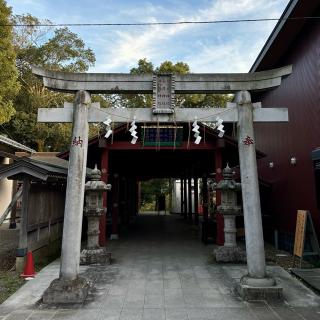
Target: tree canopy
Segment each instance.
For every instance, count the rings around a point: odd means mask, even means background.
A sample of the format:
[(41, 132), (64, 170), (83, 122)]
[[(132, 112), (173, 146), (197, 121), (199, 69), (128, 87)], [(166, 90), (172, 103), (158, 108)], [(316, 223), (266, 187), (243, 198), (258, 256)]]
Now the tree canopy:
[[(84, 41), (76, 34), (72, 32), (67, 28), (52, 28), (50, 20), (41, 20), (29, 14), (21, 15), (12, 15), (4, 0), (0, 0), (0, 22), (5, 25), (12, 24), (24, 25), (17, 27), (0, 27), (0, 44), (5, 50), (0, 51), (1, 80), (0, 85), (0, 122), (12, 138), (39, 151), (61, 151), (69, 147), (71, 132), (71, 124), (53, 124), (37, 122), (37, 111), (39, 107), (60, 107), (66, 101), (72, 102), (74, 96), (48, 90), (43, 87), (42, 81), (34, 76), (31, 71), (31, 65), (37, 65), (47, 69), (74, 72), (86, 72), (95, 62), (95, 56), (93, 51), (85, 45)], [(94, 95), (91, 100), (100, 102), (102, 107), (124, 107), (128, 108), (152, 107), (152, 94), (115, 94), (113, 95)], [(139, 60), (136, 67), (130, 69), (131, 74), (163, 73), (184, 74), (190, 73), (190, 67), (184, 62), (163, 61), (157, 68), (145, 58)], [(231, 99), (226, 95), (202, 94), (189, 94), (187, 95), (176, 95), (176, 106), (185, 108), (190, 107), (209, 107), (224, 106), (226, 101)], [(49, 26), (45, 28), (39, 27), (41, 23)], [(91, 132), (95, 128), (91, 127)]]
[(14, 104), (14, 100), (20, 89), (20, 85), (17, 79), (18, 77), (18, 72), (16, 66), (16, 52), (15, 52), (12, 40), (13, 40), (13, 36), (12, 27), (8, 25), (10, 24), (10, 19), (11, 11), (6, 4), (5, 0), (0, 0), (0, 25), (1, 23), (0, 32), (0, 82), (0, 125), (10, 120), (15, 113)]
[(57, 70), (75, 72), (84, 72), (95, 63), (95, 56), (92, 50), (86, 47), (82, 39), (76, 34), (72, 32), (67, 28), (63, 28), (53, 29), (49, 27), (44, 30), (38, 26), (40, 23), (50, 24), (50, 21), (42, 21), (31, 15), (18, 15), (12, 16), (11, 21), (15, 24), (21, 24), (27, 26), (14, 29), (13, 38), (14, 50), (16, 54), (16, 60), (21, 88), (20, 92), (16, 96), (14, 102), (16, 113), (14, 117), (5, 126), (13, 138), (40, 151), (56, 151), (68, 148), (71, 132), (71, 126), (68, 124), (49, 124), (37, 123), (37, 111), (39, 107), (43, 107), (62, 106), (64, 101), (72, 101), (72, 96), (65, 94), (50, 91), (44, 88), (41, 80), (35, 77), (31, 71), (31, 65), (37, 65), (52, 70)]
[[(184, 108), (211, 107), (224, 107), (227, 101), (231, 101), (232, 99), (231, 95), (211, 94), (176, 94), (176, 106)], [(171, 61), (163, 61), (157, 68), (153, 64), (145, 58), (138, 61), (138, 65), (130, 70), (130, 74), (144, 74), (161, 73), (184, 74), (190, 73), (190, 68), (188, 64), (183, 62), (178, 62), (174, 63)], [(152, 94), (122, 94), (120, 95), (105, 95), (105, 99), (113, 105), (129, 108), (150, 107), (152, 106)]]

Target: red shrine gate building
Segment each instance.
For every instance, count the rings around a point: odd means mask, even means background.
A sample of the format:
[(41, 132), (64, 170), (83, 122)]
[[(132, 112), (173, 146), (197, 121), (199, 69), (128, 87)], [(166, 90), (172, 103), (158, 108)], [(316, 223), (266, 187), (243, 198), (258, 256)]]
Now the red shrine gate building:
[[(172, 125), (138, 125), (138, 133), (139, 139), (135, 145), (130, 143), (130, 134), (127, 124), (122, 124), (114, 129), (113, 138), (105, 139), (104, 135), (89, 140), (87, 167), (94, 167), (96, 163), (102, 172), (102, 180), (112, 184), (112, 190), (105, 195), (104, 201), (108, 208), (109, 217), (112, 222), (111, 230), (106, 231), (107, 222), (105, 217), (100, 222), (100, 245), (104, 245), (109, 237), (117, 234), (122, 226), (128, 226), (138, 213), (139, 205), (139, 182), (146, 180), (158, 178), (171, 178), (178, 179), (182, 182), (181, 197), (181, 212), (189, 221), (197, 224), (199, 220), (198, 207), (195, 203), (192, 213), (190, 202), (194, 201), (203, 206), (203, 219), (205, 223), (208, 216), (208, 201), (206, 189), (201, 190), (199, 185), (194, 185), (195, 181), (202, 179), (202, 185), (207, 185), (207, 178), (213, 178), (217, 182), (222, 179), (222, 170), (228, 163), (232, 168), (239, 165), (237, 141), (230, 136), (226, 135), (222, 138), (218, 138), (218, 132), (205, 125), (200, 126), (203, 143), (196, 145), (188, 124)], [(224, 240), (223, 225), (223, 217), (217, 213), (215, 230), (211, 230), (217, 243), (223, 245)], [(191, 194), (192, 188), (197, 188), (201, 194), (201, 201)], [(220, 193), (216, 191), (216, 206), (221, 202)], [(232, 133), (232, 125), (225, 124), (226, 130)], [(68, 152), (64, 152), (59, 157), (68, 158)], [(264, 156), (261, 152), (257, 151), (257, 158)]]

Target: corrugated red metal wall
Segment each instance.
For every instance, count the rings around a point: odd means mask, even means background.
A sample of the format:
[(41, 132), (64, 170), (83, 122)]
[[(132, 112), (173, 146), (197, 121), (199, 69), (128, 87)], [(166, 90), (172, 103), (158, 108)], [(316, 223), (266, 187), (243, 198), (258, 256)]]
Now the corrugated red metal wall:
[[(263, 107), (287, 107), (289, 111), (289, 123), (257, 124), (255, 126), (257, 148), (267, 154), (267, 158), (259, 160), (258, 164), (260, 177), (273, 184), (271, 200), (271, 206), (275, 227), (281, 231), (294, 233), (297, 209), (310, 210), (319, 236), (320, 233), (320, 215), (316, 201), (314, 172), (311, 157), (312, 150), (320, 146), (320, 23), (316, 20), (306, 24), (302, 31), (289, 48), (285, 56), (278, 65), (272, 67), (293, 64), (293, 74), (283, 80), (281, 86), (271, 91), (254, 97), (254, 101), (261, 101)], [(296, 166), (290, 165), (290, 160), (293, 156), (297, 158)], [(269, 168), (269, 162), (274, 162), (274, 168)]]

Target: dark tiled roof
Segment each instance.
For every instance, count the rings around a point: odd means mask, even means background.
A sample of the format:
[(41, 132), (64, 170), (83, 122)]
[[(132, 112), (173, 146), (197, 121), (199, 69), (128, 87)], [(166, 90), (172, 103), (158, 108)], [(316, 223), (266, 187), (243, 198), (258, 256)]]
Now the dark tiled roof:
[(36, 151), (20, 143), (5, 136), (1, 135), (0, 136), (0, 144), (3, 144), (11, 147), (16, 150), (20, 150), (28, 152), (33, 154), (33, 153), (37, 152)]

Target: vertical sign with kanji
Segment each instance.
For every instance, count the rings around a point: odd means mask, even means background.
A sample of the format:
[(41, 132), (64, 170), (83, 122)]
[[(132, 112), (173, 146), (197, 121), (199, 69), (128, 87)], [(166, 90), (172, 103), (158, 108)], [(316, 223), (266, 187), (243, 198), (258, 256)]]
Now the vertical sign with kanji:
[(170, 74), (161, 74), (159, 75), (155, 75), (153, 79), (153, 113), (174, 113), (174, 76)]
[(307, 211), (302, 210), (298, 210), (297, 214), (296, 227), (295, 235), (294, 250), (294, 256), (298, 256), (298, 257), (302, 258), (304, 249), (305, 236), (306, 228), (307, 215)]

